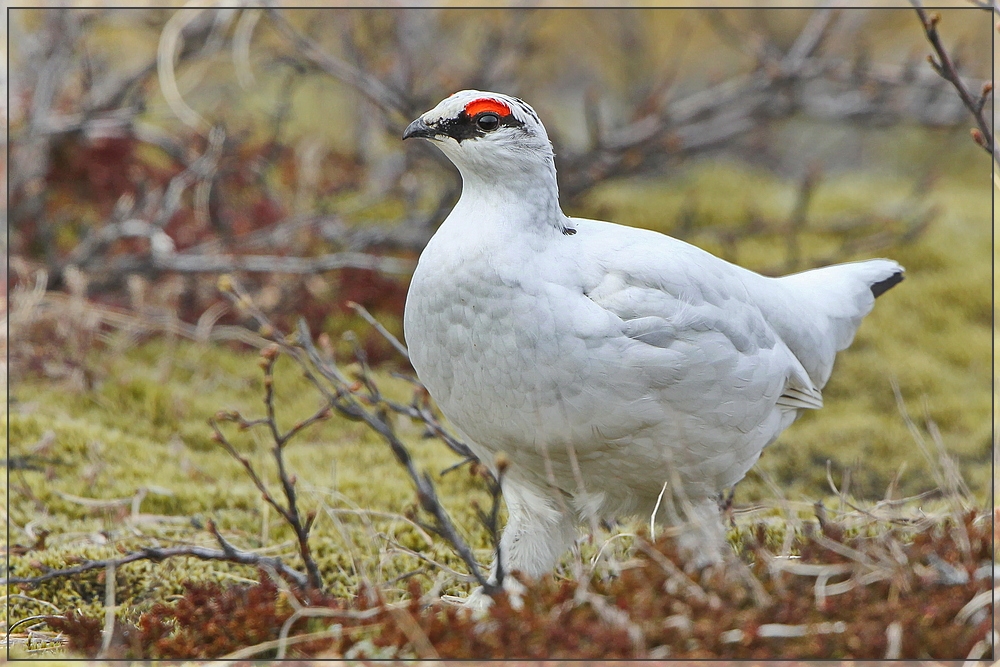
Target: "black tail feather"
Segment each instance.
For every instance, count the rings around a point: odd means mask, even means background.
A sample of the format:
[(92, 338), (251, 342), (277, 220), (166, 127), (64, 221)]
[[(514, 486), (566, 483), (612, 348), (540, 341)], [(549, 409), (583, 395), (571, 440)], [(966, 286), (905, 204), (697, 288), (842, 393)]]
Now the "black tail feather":
[(884, 293), (899, 283), (903, 281), (904, 277), (903, 272), (899, 271), (887, 278), (872, 284), (870, 288), (875, 298), (877, 298)]

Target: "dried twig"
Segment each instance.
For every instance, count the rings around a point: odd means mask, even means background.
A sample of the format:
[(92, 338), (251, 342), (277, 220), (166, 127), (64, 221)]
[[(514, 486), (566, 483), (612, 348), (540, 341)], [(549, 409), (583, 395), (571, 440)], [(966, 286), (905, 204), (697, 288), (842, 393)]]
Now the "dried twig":
[(463, 457), (463, 460), (446, 469), (442, 473), (450, 471), (468, 463), (478, 462), (478, 458), (467, 445), (459, 440), (445, 428), (436, 415), (430, 403), (430, 396), (425, 387), (414, 376), (392, 373), (393, 377), (407, 381), (414, 386), (414, 395), (410, 404), (405, 405), (386, 399), (382, 401), (393, 412), (404, 415), (416, 421), (422, 422), (430, 435), (438, 438), (455, 453)]
[(344, 252), (311, 257), (252, 255), (241, 256), (223, 255), (196, 255), (185, 253), (142, 256), (127, 255), (116, 259), (110, 263), (110, 272), (117, 274), (124, 274), (148, 271), (171, 271), (181, 273), (208, 273), (221, 274), (237, 272), (262, 273), (310, 274), (345, 268), (353, 268), (373, 270), (385, 273), (407, 275), (412, 272), (414, 264), (411, 260), (360, 253)]
[[(324, 405), (311, 416), (298, 422), (288, 431), (282, 432), (276, 421), (274, 402), (274, 368), (281, 347), (273, 344), (261, 351), (264, 378), (266, 417), (261, 419), (248, 420), (235, 411), (217, 413), (209, 422), (213, 430), (213, 440), (222, 445), (243, 467), (268, 504), (275, 509), (295, 533), (299, 552), (307, 570), (309, 587), (322, 589), (322, 578), (317, 565), (312, 555), (308, 537), (315, 517), (314, 511), (303, 517), (300, 511), (295, 487), (296, 481), (288, 472), (284, 459), (284, 448), (290, 440), (307, 427), (330, 417), (330, 409)], [(263, 482), (248, 459), (237, 451), (217, 425), (219, 421), (237, 422), (243, 430), (258, 426), (266, 426), (275, 444), (271, 450), (277, 466), (278, 475), (286, 502), (281, 505)]]
[[(174, 13), (163, 28), (157, 51), (157, 65), (161, 90), (166, 101), (173, 112), (186, 124), (203, 134), (211, 129), (211, 125), (199, 114), (188, 106), (181, 95), (175, 73), (175, 66), (179, 51), (183, 48), (185, 31), (190, 25), (207, 24), (213, 35), (215, 26), (205, 7), (193, 7)], [(206, 38), (206, 47), (213, 42)]]
[(491, 497), (491, 503), (489, 512), (483, 512), (476, 503), (474, 506), (477, 516), (489, 534), (494, 548), (495, 562), (493, 573), (494, 583), (497, 589), (502, 589), (506, 574), (501, 545), (501, 532), (499, 522), (499, 514), (503, 479), (509, 465), (509, 461), (501, 455), (495, 463), (496, 472), (495, 476), (482, 465), (478, 465), (476, 471), (485, 481)]
[[(689, 155), (710, 150), (730, 140), (800, 110), (831, 120), (877, 115), (895, 117), (906, 114), (933, 123), (958, 121), (951, 109), (937, 109), (931, 119), (923, 102), (934, 83), (904, 70), (873, 66), (863, 72), (868, 81), (859, 81), (843, 59), (819, 53), (835, 23), (845, 15), (840, 9), (820, 8), (810, 16), (789, 48), (781, 50), (771, 35), (745, 35), (729, 25), (718, 11), (707, 15), (716, 27), (722, 26), (727, 44), (756, 44), (757, 69), (668, 104), (664, 100), (676, 75), (667, 67), (649, 93), (633, 105), (632, 121), (616, 129), (605, 129), (595, 120), (599, 100), (586, 95), (585, 110), (591, 135), (591, 146), (584, 153), (566, 153), (560, 164), (561, 191), (571, 201), (604, 179), (653, 171), (672, 155)], [(389, 129), (400, 129), (399, 114), (409, 120), (422, 110), (416, 97), (388, 84), (372, 73), (325, 53), (318, 44), (298, 31), (278, 9), (270, 9), (270, 16), (277, 27), (295, 46), (297, 58), (361, 92), (385, 115)], [(492, 65), (521, 57), (523, 24), (515, 22), (513, 29), (483, 41), (494, 47), (485, 61)], [(411, 72), (414, 54), (408, 43), (397, 43), (402, 71)], [(494, 73), (472, 72), (464, 87), (485, 85)], [(859, 98), (855, 91), (866, 84), (880, 93)], [(502, 55), (492, 52), (505, 48)]]
[(280, 10), (268, 7), (268, 15), (281, 34), (294, 44), (299, 54), (303, 56), (310, 65), (336, 78), (349, 84), (364, 95), (381, 109), (396, 116), (393, 129), (401, 131), (411, 115), (417, 112), (412, 103), (397, 91), (392, 89), (374, 76), (324, 52), (313, 40), (303, 34), (288, 21)]
[(8, 577), (0, 579), (0, 585), (19, 585), (36, 586), (46, 581), (78, 575), (95, 569), (118, 568), (129, 563), (145, 560), (158, 562), (168, 558), (183, 556), (193, 557), (203, 560), (211, 560), (222, 561), (272, 569), (293, 583), (304, 588), (309, 584), (306, 576), (285, 564), (277, 557), (268, 557), (241, 550), (232, 545), (221, 535), (213, 522), (208, 522), (208, 528), (222, 549), (189, 545), (173, 547), (144, 547), (119, 558), (95, 560), (87, 560), (75, 566), (47, 571), (40, 575), (23, 577)]
[[(755, 69), (664, 105), (652, 98), (641, 101), (636, 109), (654, 109), (652, 113), (638, 114), (635, 120), (619, 128), (602, 132), (588, 151), (565, 155), (560, 166), (561, 193), (573, 200), (604, 179), (653, 171), (673, 156), (685, 157), (711, 150), (774, 121), (801, 112), (831, 121), (876, 116), (892, 119), (907, 115), (923, 122), (955, 123), (960, 107), (936, 110), (932, 118), (925, 102), (940, 80), (911, 75), (905, 68), (877, 66), (868, 67), (861, 82), (843, 59), (817, 53), (830, 32), (835, 11), (825, 8), (814, 11), (791, 46), (783, 52), (776, 44), (760, 35), (746, 35), (731, 25), (719, 11), (704, 15), (722, 33), (726, 43), (742, 48), (749, 44), (758, 61)], [(881, 94), (858, 96), (857, 91), (865, 86)]]
[[(227, 275), (220, 280), (220, 287), (228, 298), (248, 312), (278, 345), (263, 350), (265, 373), (279, 349), (299, 364), (305, 376), (322, 395), (327, 404), (312, 417), (317, 419), (325, 410), (332, 410), (349, 419), (363, 422), (383, 438), (416, 487), (419, 506), (433, 518), (433, 524), (426, 527), (447, 541), (467, 566), (475, 579), (487, 593), (494, 594), (501, 589), (486, 579), (469, 546), (461, 536), (437, 496), (435, 487), (429, 475), (418, 472), (409, 451), (396, 434), (389, 413), (394, 412), (410, 416), (445, 434), (436, 420), (429, 420), (430, 409), (399, 405), (384, 398), (370, 374), (363, 352), (356, 346), (355, 352), (362, 369), (359, 379), (353, 382), (330, 360), (325, 359), (317, 349), (304, 319), (300, 319), (296, 337), (285, 336), (253, 303), (237, 282)], [(279, 466), (279, 473), (285, 486), (289, 504), (282, 509), (272, 497), (269, 501), (263, 484), (250, 465), (216, 429), (216, 439), (241, 462), (269, 503), (283, 516), (294, 503), (294, 495), (289, 496), (288, 486), (294, 484)], [(279, 453), (286, 438), (278, 429), (273, 417), (273, 393), (265, 397), (269, 415), (264, 419), (250, 421), (235, 413), (221, 413), (216, 416), (249, 427), (267, 424), (276, 443), (275, 456)], [(473, 458), (471, 451), (452, 437), (442, 438), (446, 443)], [(494, 503), (491, 515), (498, 515), (500, 493), (498, 484), (490, 490)], [(270, 392), (270, 385), (265, 381), (266, 391)]]
[[(137, 119), (145, 105), (142, 84), (158, 69), (155, 58), (126, 75), (115, 78), (111, 73), (97, 82), (86, 76), (81, 78), (86, 87), (77, 112), (63, 114), (56, 108), (57, 94), (78, 69), (86, 66), (87, 56), (79, 57), (84, 30), (84, 13), (66, 7), (46, 12), (44, 30), (35, 33), (38, 39), (28, 44), (22, 56), (34, 66), (22, 69), (24, 84), (31, 92), (31, 99), (24, 109), (26, 123), (23, 130), (11, 133), (12, 157), (18, 167), (10, 171), (11, 215), (14, 226), (29, 220), (40, 224), (48, 191), (43, 182), (52, 157), (53, 139), (75, 131), (89, 138), (134, 136), (138, 139), (159, 145), (180, 162), (184, 162), (184, 150), (160, 133)], [(179, 38), (184, 44), (174, 55), (176, 65), (199, 54), (213, 28), (212, 21), (194, 20), (183, 26)]]
[(787, 252), (785, 271), (790, 272), (797, 270), (800, 266), (802, 259), (801, 253), (800, 236), (806, 228), (808, 208), (817, 183), (819, 179), (819, 168), (815, 166), (808, 169), (800, 181), (795, 204), (787, 224), (786, 242)]
[(921, 5), (920, 0), (910, 0), (920, 20), (927, 38), (937, 54), (937, 60), (932, 55), (928, 55), (927, 59), (933, 70), (954, 87), (963, 104), (973, 115), (978, 127), (970, 131), (976, 143), (989, 153), (997, 164), (1000, 165), (1000, 150), (996, 145), (990, 122), (984, 111), (986, 103), (991, 97), (993, 90), (993, 82), (985, 82), (978, 96), (971, 92), (959, 74), (953, 60), (945, 48), (936, 27), (940, 21), (940, 14), (936, 12), (927, 13)]
[(368, 310), (361, 305), (350, 300), (346, 305), (353, 310), (359, 315), (368, 323), (402, 355), (404, 359), (409, 359), (409, 355), (407, 350), (404, 345), (379, 322), (372, 316)]
[[(61, 285), (61, 274), (69, 263), (101, 272), (105, 282), (91, 287), (120, 286), (125, 275), (190, 274), (235, 272), (309, 274), (349, 267), (404, 275), (412, 270), (412, 261), (360, 253), (365, 249), (417, 251), (421, 249), (458, 194), (453, 188), (440, 195), (436, 211), (392, 224), (364, 225), (354, 229), (334, 216), (318, 216), (316, 233), (347, 251), (304, 257), (268, 250), (267, 254), (242, 254), (272, 230), (232, 239), (225, 234), (227, 226), (218, 204), (222, 143), (211, 138), (203, 155), (192, 161), (183, 137), (172, 137), (139, 119), (146, 102), (143, 83), (159, 70), (161, 83), (175, 112), (201, 131), (208, 131), (207, 122), (184, 102), (175, 76), (181, 65), (217, 52), (227, 38), (225, 28), (239, 10), (194, 8), (175, 13), (163, 28), (158, 56), (123, 76), (110, 73), (92, 83), (88, 75), (78, 107), (63, 111), (58, 99), (79, 60), (89, 60), (82, 46), (89, 25), (64, 9), (47, 13), (45, 27), (23, 56), (39, 65), (22, 78), (30, 99), (12, 136), (11, 194), (13, 227), (34, 226), (47, 256), (52, 287)], [(861, 75), (845, 61), (820, 50), (847, 13), (826, 7), (811, 14), (790, 47), (780, 50), (773, 35), (745, 33), (724, 23), (722, 13), (708, 15), (722, 30), (726, 44), (757, 46), (758, 61), (751, 71), (691, 95), (667, 100), (677, 69), (675, 59), (623, 115), (628, 122), (596, 132), (594, 144), (584, 153), (560, 152), (560, 175), (564, 194), (571, 201), (604, 179), (656, 171), (666, 160), (710, 150), (797, 111), (833, 120), (910, 116), (931, 124), (956, 123), (965, 113), (958, 99), (950, 95), (931, 106), (925, 102), (948, 84), (931, 72), (914, 72), (904, 67), (866, 66)], [(98, 226), (67, 256), (60, 256), (54, 242), (60, 221), (46, 205), (47, 176), (57, 137), (75, 141), (70, 132), (90, 138), (125, 138), (161, 148), (184, 167), (162, 191), (136, 184), (137, 209)], [(288, 54), (266, 62), (293, 65), (296, 72), (316, 69), (362, 92), (393, 131), (427, 107), (416, 73), (431, 80), (440, 72), (425, 61), (433, 48), (413, 35), (412, 21), (438, 31), (441, 25), (424, 25), (407, 12), (385, 36), (397, 46), (397, 66), (376, 72), (360, 65), (366, 58), (341, 58), (325, 53), (321, 44), (297, 28), (280, 8), (241, 10), (231, 43), (240, 84), (249, 85), (250, 34), (261, 15), (288, 41)], [(465, 74), (472, 81), (455, 81), (454, 86), (513, 84), (516, 63), (526, 55), (532, 15), (527, 9), (491, 30), (481, 47), (483, 66)], [(208, 216), (222, 238), (177, 253), (163, 227), (188, 205), (202, 221)], [(109, 258), (113, 241), (137, 237), (150, 238), (150, 252)], [(843, 247), (841, 253), (876, 250), (893, 238), (882, 235)], [(406, 170), (400, 170), (392, 184), (410, 192), (401, 179)], [(447, 159), (429, 147), (425, 152), (444, 165)], [(587, 110), (597, 111), (602, 101), (591, 96)], [(987, 94), (975, 100), (981, 120)], [(190, 204), (183, 195), (193, 187), (197, 190)], [(283, 227), (289, 220), (273, 225), (276, 235)], [(238, 148), (226, 142), (227, 157)], [(356, 42), (348, 28), (344, 41)]]
[[(375, 407), (366, 408), (364, 404), (345, 382), (344, 376), (320, 355), (313, 342), (304, 319), (299, 321), (299, 331), (295, 342), (298, 348), (306, 352), (308, 360), (319, 375), (333, 386), (332, 392), (325, 388), (311, 371), (306, 374), (324, 393), (332, 408), (351, 419), (362, 421), (383, 438), (416, 487), (418, 501), (422, 509), (434, 518), (434, 524), (426, 527), (447, 541), (467, 566), (473, 576), (486, 592), (494, 594), (500, 590), (497, 586), (487, 581), (474, 556), (471, 549), (458, 532), (449, 515), (437, 497), (436, 490), (428, 473), (418, 473), (409, 451), (395, 433), (385, 408), (369, 396), (368, 403), (375, 402)], [(369, 387), (370, 391), (377, 391), (373, 381), (369, 378), (361, 384)]]
[[(332, 364), (323, 359), (313, 344), (304, 323), (300, 324), (299, 346), (292, 345), (254, 305), (245, 292), (229, 278), (221, 280), (225, 294), (238, 305), (245, 308), (282, 343), (269, 345), (261, 351), (265, 391), (264, 395), (265, 417), (250, 420), (236, 411), (221, 411), (209, 422), (213, 430), (213, 439), (225, 448), (241, 465), (264, 499), (294, 531), (307, 574), (282, 565), (280, 561), (240, 551), (221, 536), (212, 523), (208, 526), (222, 550), (185, 546), (168, 549), (144, 548), (118, 559), (90, 561), (75, 567), (52, 571), (36, 577), (7, 579), (7, 583), (37, 584), (52, 578), (69, 576), (100, 567), (115, 567), (141, 559), (159, 560), (176, 554), (272, 567), (300, 586), (322, 589), (322, 579), (309, 545), (309, 534), (316, 513), (303, 515), (299, 507), (295, 478), (288, 470), (284, 460), (284, 450), (288, 443), (306, 428), (330, 417), (332, 409), (352, 419), (364, 421), (387, 440), (397, 458), (404, 466), (416, 486), (421, 507), (434, 517), (434, 531), (445, 538), (458, 552), (479, 582), (492, 591), (479, 569), (471, 550), (461, 537), (438, 499), (432, 482), (427, 474), (418, 474), (406, 448), (395, 435), (388, 414), (392, 411), (421, 420), (455, 450), (471, 459), (471, 452), (443, 429), (426, 404), (421, 406), (416, 399), (410, 407), (385, 401), (372, 378), (361, 349), (356, 352), (363, 369), (362, 381), (355, 386)], [(279, 355), (283, 350), (296, 360), (323, 395), (325, 402), (313, 414), (283, 431), (277, 423), (275, 405), (274, 368)], [(279, 501), (271, 492), (247, 457), (239, 453), (219, 426), (220, 422), (233, 422), (243, 429), (266, 427), (273, 441), (272, 453), (276, 462), (285, 502)], [(498, 482), (490, 488), (494, 503), (490, 515), (483, 515), (492, 535), (498, 535), (496, 526), (499, 509), (500, 487)], [(332, 384), (332, 391), (321, 383), (320, 376)]]

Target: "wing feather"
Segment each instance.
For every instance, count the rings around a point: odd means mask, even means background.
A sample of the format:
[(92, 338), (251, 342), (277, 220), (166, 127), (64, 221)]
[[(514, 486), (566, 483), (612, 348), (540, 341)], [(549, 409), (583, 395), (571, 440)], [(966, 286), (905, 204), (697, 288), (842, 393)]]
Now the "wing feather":
[(796, 409), (819, 409), (823, 407), (823, 400), (821, 392), (813, 387), (801, 389), (788, 387), (778, 399), (777, 405), (785, 408)]
[[(587, 287), (586, 295), (600, 307), (622, 319), (622, 333), (628, 338), (673, 354), (669, 356), (651, 351), (645, 355), (650, 360), (662, 357), (665, 366), (671, 366), (670, 373), (661, 368), (655, 377), (670, 380), (688, 395), (667, 395), (688, 410), (700, 409), (710, 412), (718, 407), (732, 413), (732, 423), (745, 430), (758, 412), (742, 403), (763, 401), (787, 410), (818, 409), (823, 405), (822, 395), (798, 359), (774, 329), (745, 286), (743, 271), (701, 250), (664, 236), (637, 229), (628, 241), (618, 236), (620, 247), (612, 249), (615, 241), (607, 237), (601, 240), (603, 266), (596, 283)], [(584, 238), (592, 231), (602, 238), (606, 229), (591, 227), (592, 221), (580, 221)], [(701, 391), (708, 392), (703, 397), (689, 395)], [(778, 397), (771, 391), (777, 380)]]

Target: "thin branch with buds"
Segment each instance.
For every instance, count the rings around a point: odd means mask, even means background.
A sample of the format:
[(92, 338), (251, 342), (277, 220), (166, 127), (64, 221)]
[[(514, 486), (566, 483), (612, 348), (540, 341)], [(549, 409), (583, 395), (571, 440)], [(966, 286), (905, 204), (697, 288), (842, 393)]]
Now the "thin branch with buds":
[[(261, 351), (261, 363), (264, 375), (266, 418), (247, 420), (238, 413), (222, 411), (209, 421), (213, 431), (213, 440), (223, 446), (243, 467), (268, 504), (274, 508), (295, 533), (299, 550), (308, 574), (308, 583), (311, 588), (322, 589), (322, 579), (318, 567), (312, 555), (308, 537), (316, 515), (313, 511), (303, 518), (299, 509), (295, 487), (296, 479), (289, 475), (284, 459), (284, 450), (289, 441), (307, 427), (329, 418), (331, 414), (329, 408), (324, 406), (309, 417), (296, 423), (289, 431), (282, 432), (276, 421), (274, 402), (274, 367), (281, 348), (273, 344)], [(278, 474), (286, 501), (284, 505), (278, 501), (263, 482), (248, 459), (237, 451), (218, 426), (219, 421), (237, 422), (242, 430), (265, 425), (273, 438), (274, 445), (271, 451), (276, 462)]]
[(984, 83), (978, 96), (971, 92), (959, 74), (953, 60), (944, 46), (937, 29), (941, 16), (936, 12), (927, 13), (918, 0), (910, 0), (920, 19), (927, 38), (937, 54), (937, 60), (931, 54), (926, 58), (934, 71), (953, 86), (957, 92), (964, 106), (972, 113), (978, 127), (971, 130), (972, 139), (993, 157), (994, 161), (1000, 166), (1000, 151), (996, 144), (990, 123), (984, 112), (985, 105), (993, 93), (993, 82)]

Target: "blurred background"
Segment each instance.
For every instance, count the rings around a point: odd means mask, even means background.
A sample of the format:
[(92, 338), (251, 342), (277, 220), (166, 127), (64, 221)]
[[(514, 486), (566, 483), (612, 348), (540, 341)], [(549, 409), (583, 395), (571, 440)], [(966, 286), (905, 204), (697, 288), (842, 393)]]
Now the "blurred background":
[[(8, 276), (14, 299), (48, 299), (50, 317), (11, 305), (11, 380), (55, 382), (72, 391), (91, 391), (110, 377), (99, 355), (124, 350), (166, 330), (205, 340), (231, 338), (248, 317), (227, 305), (216, 289), (219, 274), (236, 275), (273, 320), (291, 327), (300, 315), (349, 351), (340, 334), (360, 324), (347, 302), (359, 302), (398, 335), (409, 274), (421, 249), (461, 193), (458, 173), (430, 144), (399, 141), (405, 124), (455, 90), (475, 88), (517, 95), (535, 107), (553, 139), (565, 212), (657, 229), (771, 276), (840, 261), (888, 255), (908, 267), (907, 281), (883, 298), (835, 370), (823, 412), (804, 419), (770, 449), (741, 494), (829, 493), (827, 460), (858, 496), (882, 498), (887, 488), (915, 494), (939, 482), (941, 453), (954, 457), (977, 495), (989, 491), (991, 444), (991, 159), (968, 137), (973, 121), (952, 88), (925, 61), (931, 49), (912, 9), (553, 10), (549, 9), (294, 9), (215, 7), (193, 9), (9, 9)], [(942, 9), (939, 30), (972, 91), (991, 75), (993, 19), (988, 10)], [(371, 362), (406, 367), (383, 339), (366, 328), (357, 333)], [(920, 443), (900, 413), (892, 381), (913, 418)], [(68, 326), (69, 303), (88, 303), (87, 315)]]

